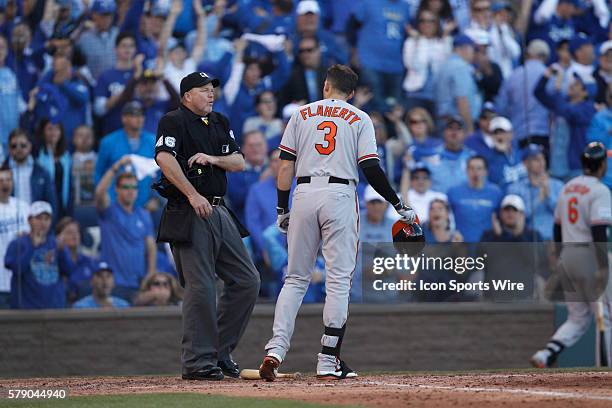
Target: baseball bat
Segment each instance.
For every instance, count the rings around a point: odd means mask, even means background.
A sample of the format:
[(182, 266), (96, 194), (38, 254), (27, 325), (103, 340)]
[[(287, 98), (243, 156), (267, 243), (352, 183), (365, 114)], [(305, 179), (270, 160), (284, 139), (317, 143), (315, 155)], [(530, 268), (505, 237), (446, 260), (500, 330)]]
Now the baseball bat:
[[(240, 373), (240, 378), (247, 380), (257, 380), (261, 379), (259, 372), (259, 370), (255, 369), (243, 369)], [(277, 373), (277, 378), (299, 379), (303, 377), (300, 372), (296, 372), (292, 373)]]
[(608, 360), (606, 343), (605, 336), (605, 329), (604, 314), (603, 305), (602, 301), (598, 301), (597, 304), (596, 322), (597, 334), (598, 337), (596, 342), (599, 346), (597, 351), (596, 366), (599, 367), (607, 367)]

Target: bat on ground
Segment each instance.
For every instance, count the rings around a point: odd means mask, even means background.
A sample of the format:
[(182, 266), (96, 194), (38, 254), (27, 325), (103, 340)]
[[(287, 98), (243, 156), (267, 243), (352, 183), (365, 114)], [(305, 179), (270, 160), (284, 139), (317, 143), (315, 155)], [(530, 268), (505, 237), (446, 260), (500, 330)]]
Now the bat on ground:
[[(259, 372), (259, 370), (255, 369), (243, 369), (240, 373), (240, 378), (247, 380), (257, 380), (261, 379)], [(277, 378), (299, 379), (302, 378), (302, 374), (299, 372), (295, 372), (293, 373), (277, 373)]]

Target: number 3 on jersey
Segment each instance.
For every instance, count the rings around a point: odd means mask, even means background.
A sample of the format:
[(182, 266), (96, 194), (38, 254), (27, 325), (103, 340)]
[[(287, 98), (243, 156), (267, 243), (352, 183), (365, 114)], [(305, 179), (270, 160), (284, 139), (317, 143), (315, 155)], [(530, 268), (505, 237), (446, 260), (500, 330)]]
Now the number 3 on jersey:
[(336, 146), (335, 141), (335, 137), (337, 133), (337, 126), (334, 122), (330, 121), (322, 121), (316, 128), (325, 132), (324, 141), (328, 143), (326, 145), (319, 143), (315, 144), (316, 151), (322, 155), (329, 155), (334, 151)]
[(576, 197), (573, 197), (568, 200), (568, 219), (571, 224), (575, 224), (578, 219), (578, 208), (577, 210), (578, 201)]

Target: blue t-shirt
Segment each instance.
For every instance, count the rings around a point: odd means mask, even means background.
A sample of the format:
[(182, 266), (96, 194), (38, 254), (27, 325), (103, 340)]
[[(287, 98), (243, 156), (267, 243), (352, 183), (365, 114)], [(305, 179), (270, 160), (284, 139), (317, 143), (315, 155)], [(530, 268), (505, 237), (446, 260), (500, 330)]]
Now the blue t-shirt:
[(482, 102), (482, 98), (474, 78), (474, 68), (454, 52), (440, 68), (435, 77), (434, 82), (434, 93), (438, 116), (450, 116), (459, 114), (456, 101), (457, 97), (466, 97), (469, 104), (472, 119), (477, 119), (481, 109)]
[(138, 288), (141, 280), (146, 274), (147, 269), (146, 260), (146, 252), (145, 237), (153, 237), (153, 227), (150, 214), (142, 208), (135, 207), (131, 213), (126, 212), (118, 203), (114, 202), (107, 208), (98, 212), (99, 223), (101, 230), (101, 256), (110, 266), (114, 273), (115, 283), (118, 286), (133, 288)]
[(18, 127), (19, 117), (19, 110), (18, 101), (20, 97), (20, 92), (15, 73), (9, 68), (0, 66), (0, 142), (5, 149), (5, 152), (8, 142), (8, 136), (11, 131)]
[(462, 235), (465, 242), (479, 242), (484, 231), (491, 228), (491, 216), (498, 207), (502, 198), (502, 192), (499, 187), (491, 183), (486, 182), (482, 189), (471, 188), (467, 182), (452, 188), (448, 191), (448, 200), (453, 212), (456, 223), (456, 228)]
[(5, 265), (13, 274), (11, 280), (11, 309), (40, 309), (65, 308), (66, 291), (62, 275), (67, 276), (64, 252), (57, 249), (57, 244), (54, 236), (48, 234), (47, 241), (34, 248), (29, 234), (13, 240), (9, 245), (5, 257)]
[(69, 293), (74, 294), (76, 298), (80, 298), (91, 293), (91, 286), (90, 282), (92, 274), (96, 267), (96, 263), (94, 259), (81, 253), (77, 253), (77, 258), (75, 262), (70, 255), (69, 251), (66, 247), (65, 250), (66, 267), (68, 274), (68, 289)]
[[(112, 96), (121, 94), (133, 74), (133, 69), (123, 70), (113, 68), (103, 72), (99, 76), (94, 92), (96, 111), (100, 107), (96, 105), (102, 104), (103, 99), (108, 99)], [(121, 106), (116, 105), (104, 114), (101, 122), (102, 130), (102, 134), (106, 134), (121, 128)]]
[(357, 52), (361, 65), (366, 68), (384, 72), (398, 74), (404, 71), (402, 60), (402, 48), (406, 35), (405, 26), (410, 20), (410, 7), (406, 2), (397, 0), (370, 0), (361, 2), (355, 9), (355, 17), (362, 25), (358, 33)]
[(446, 149), (444, 145), (441, 145), (428, 151), (426, 155), (422, 155), (416, 152), (413, 157), (416, 162), (422, 161), (427, 165), (431, 172), (432, 190), (446, 193), (452, 187), (461, 184), (467, 180), (467, 162), (470, 157), (474, 155), (473, 151), (465, 147), (459, 151), (451, 151)]
[[(93, 297), (93, 294), (85, 297), (74, 303), (72, 307), (76, 309), (91, 308), (100, 308), (100, 305), (98, 305)], [(128, 302), (120, 298), (110, 297), (110, 301), (113, 307), (118, 308), (126, 308), (130, 306)]]

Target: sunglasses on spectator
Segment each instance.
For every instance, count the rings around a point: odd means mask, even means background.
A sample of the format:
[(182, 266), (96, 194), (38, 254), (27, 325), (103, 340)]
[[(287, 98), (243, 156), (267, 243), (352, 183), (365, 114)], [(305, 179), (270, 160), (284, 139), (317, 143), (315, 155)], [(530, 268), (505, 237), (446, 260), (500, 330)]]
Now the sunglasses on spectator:
[(168, 287), (170, 286), (170, 282), (166, 280), (161, 281), (157, 280), (155, 282), (154, 280), (151, 284), (152, 287)]
[(260, 103), (267, 103), (272, 104), (270, 103), (275, 103), (275, 100), (273, 99), (262, 99), (261, 98)]
[(24, 149), (28, 147), (28, 144), (26, 143), (14, 143), (10, 145), (10, 148), (13, 149), (21, 148)]
[(409, 121), (410, 124), (415, 125), (413, 124), (425, 123), (425, 120), (423, 119), (416, 119), (410, 118)]
[(137, 190), (138, 188), (138, 186), (134, 184), (126, 184), (119, 186), (120, 189), (125, 190)]
[(490, 9), (490, 5), (486, 5), (488, 6), (473, 7), (472, 10), (475, 12), (482, 12), (489, 11)]
[(315, 51), (318, 49), (313, 47), (314, 48), (300, 48), (299, 51), (300, 55), (302, 53), (310, 53)]
[(431, 18), (432, 19), (424, 18), (420, 18), (418, 21), (421, 23), (435, 23), (436, 21), (435, 19)]

